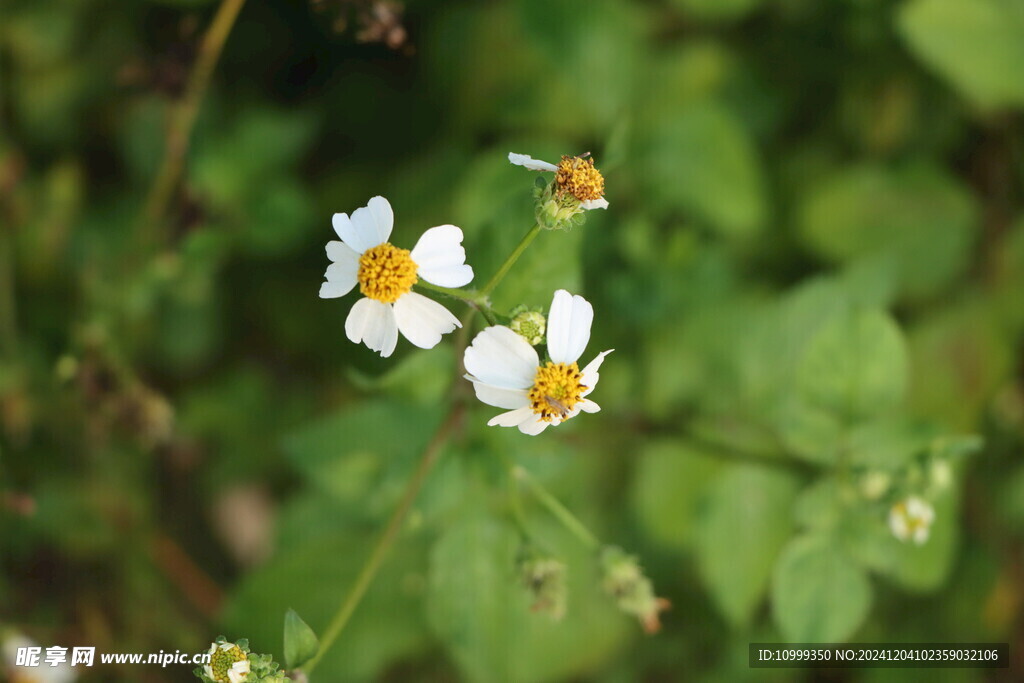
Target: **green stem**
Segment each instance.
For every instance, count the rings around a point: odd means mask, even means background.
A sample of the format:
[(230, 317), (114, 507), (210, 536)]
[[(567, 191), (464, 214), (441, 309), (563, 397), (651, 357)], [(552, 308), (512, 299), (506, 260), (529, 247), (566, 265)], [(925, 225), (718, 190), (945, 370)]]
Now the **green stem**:
[(479, 293), (481, 297), (487, 298), (507, 274), (511, 268), (540, 232), (541, 228), (540, 224), (536, 223), (527, 233), (495, 274), (488, 282)]
[(538, 482), (523, 468), (516, 466), (512, 470), (513, 477), (525, 483), (529, 488), (536, 499), (560, 522), (585, 545), (593, 549), (599, 548), (601, 544), (598, 538), (591, 532), (559, 501)]
[(490, 325), (496, 324), (496, 316), (488, 301), (487, 297), (483, 296), (472, 290), (468, 290), (444, 287), (427, 282), (423, 280), (419, 280), (416, 284), (416, 286), (448, 296), (462, 301), (480, 312)]
[(453, 407), (434, 435), (422, 454), (416, 471), (407, 485), (402, 498), (354, 583), (320, 638), (320, 646), (316, 655), (302, 669), (307, 675), (313, 671), (344, 629), (376, 576), (385, 557), (397, 538), (407, 516), (429, 473), (438, 460), (443, 446), (461, 418), (463, 405), (460, 400)]

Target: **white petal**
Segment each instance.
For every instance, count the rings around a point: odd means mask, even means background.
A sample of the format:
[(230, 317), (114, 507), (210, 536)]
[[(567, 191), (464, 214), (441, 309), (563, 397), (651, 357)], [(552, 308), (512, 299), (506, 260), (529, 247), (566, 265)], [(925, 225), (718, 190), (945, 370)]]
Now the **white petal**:
[[(345, 295), (356, 285), (359, 266), (359, 256), (350, 248), (341, 242), (334, 241), (327, 244), (328, 257), (333, 261), (326, 270), (325, 275), (326, 282), (321, 285), (320, 298), (335, 298)], [(331, 245), (337, 245), (334, 249)]]
[(609, 203), (603, 196), (595, 200), (586, 200), (581, 202), (581, 207), (586, 210), (597, 209), (607, 209)]
[(341, 213), (334, 214), (332, 223), (336, 232), (345, 243), (360, 254), (373, 247), (387, 241), (391, 233), (393, 225), (393, 211), (388, 201), (383, 197), (378, 196), (370, 199), (366, 207), (362, 207), (353, 212), (351, 219), (347, 214)]
[(558, 166), (540, 160), (536, 160), (528, 155), (513, 153), (509, 153), (508, 158), (511, 164), (523, 166), (531, 170), (542, 171), (557, 171)]
[(362, 298), (354, 304), (346, 321), (345, 328), (346, 334), (350, 341), (357, 343), (364, 342), (369, 349), (379, 352), (382, 357), (387, 357), (392, 354), (397, 343), (398, 332), (394, 312), (391, 305), (367, 298)]
[(538, 418), (534, 420), (532, 415), (531, 418), (519, 424), (518, 427), (521, 433), (532, 436), (537, 435), (544, 431), (549, 426), (557, 423), (544, 421)]
[(474, 390), (478, 399), (484, 403), (492, 406), (509, 410), (522, 408), (529, 405), (528, 392), (524, 389), (510, 389), (495, 387), (479, 381), (473, 381)]
[(417, 275), (427, 281), (440, 286), (449, 287), (460, 287), (470, 282), (473, 278), (473, 269), (465, 263), (466, 257), (465, 250), (462, 245), (463, 233), (461, 229), (453, 225), (443, 225), (431, 228), (422, 235), (410, 255), (418, 267)]
[(205, 664), (207, 665), (204, 665), (204, 672), (206, 676), (212, 679), (213, 679), (214, 675), (212, 668), (209, 664)]
[(228, 670), (228, 678), (230, 683), (243, 683), (246, 678), (246, 674), (238, 671), (232, 667), (233, 668)]
[(530, 419), (534, 414), (529, 407), (524, 407), (499, 414), (487, 422), (488, 426), (496, 426), (511, 427), (518, 426), (525, 421)]
[(461, 325), (457, 318), (444, 306), (424, 296), (414, 292), (408, 292), (397, 300), (394, 305), (394, 316), (399, 330), (412, 344), (425, 349), (432, 348), (440, 342), (442, 335), (450, 332)]
[(547, 340), (548, 354), (554, 363), (572, 363), (577, 361), (584, 351), (589, 340), (593, 315), (593, 307), (580, 295), (573, 296), (565, 290), (557, 290), (554, 295), (549, 313), (547, 327)]
[(464, 365), (467, 371), (483, 382), (500, 388), (515, 389), (526, 389), (532, 386), (539, 363), (537, 352), (527, 341), (507, 327), (501, 326), (491, 326), (479, 333), (464, 353)]
[(583, 370), (582, 369), (580, 383), (587, 388), (581, 392), (581, 396), (585, 396), (592, 392), (599, 381), (600, 376), (598, 371), (607, 355), (615, 350), (611, 349), (598, 354)]
[(599, 405), (595, 402), (588, 399), (584, 400), (577, 404), (576, 408), (584, 412), (593, 414), (599, 412), (601, 409)]

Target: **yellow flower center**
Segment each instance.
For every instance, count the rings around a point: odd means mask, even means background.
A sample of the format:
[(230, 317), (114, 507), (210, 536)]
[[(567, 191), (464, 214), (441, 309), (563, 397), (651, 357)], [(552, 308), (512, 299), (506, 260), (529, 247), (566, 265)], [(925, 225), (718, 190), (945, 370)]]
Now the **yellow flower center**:
[(548, 362), (545, 366), (539, 367), (535, 376), (533, 387), (529, 390), (528, 396), (532, 410), (544, 421), (550, 422), (557, 416), (564, 419), (578, 402), (582, 401), (582, 391), (587, 388), (581, 384), (582, 375), (576, 362), (569, 364)]
[(417, 265), (411, 258), (409, 250), (398, 248), (389, 243), (383, 243), (364, 252), (360, 258), (357, 278), (362, 294), (372, 299), (385, 303), (393, 303), (409, 291), (417, 281)]
[(214, 680), (220, 682), (226, 682), (230, 681), (228, 673), (236, 662), (247, 660), (247, 656), (238, 645), (233, 646), (225, 651), (221, 646), (217, 646), (211, 655), (210, 664)]
[(583, 201), (600, 199), (604, 193), (604, 179), (600, 172), (596, 169), (592, 158), (571, 157), (563, 156), (557, 170), (555, 179), (558, 185), (559, 196), (569, 193), (581, 202)]

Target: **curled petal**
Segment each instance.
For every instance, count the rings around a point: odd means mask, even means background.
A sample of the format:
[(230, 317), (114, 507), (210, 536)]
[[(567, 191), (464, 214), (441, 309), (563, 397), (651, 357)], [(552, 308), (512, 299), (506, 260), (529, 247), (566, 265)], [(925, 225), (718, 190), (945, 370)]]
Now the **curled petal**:
[(511, 163), (515, 165), (519, 165), (527, 168), (531, 170), (551, 172), (557, 171), (558, 167), (553, 164), (539, 160), (534, 159), (529, 155), (513, 153), (509, 153), (508, 158)]
[(557, 290), (553, 298), (548, 319), (548, 352), (551, 360), (557, 363), (572, 363), (577, 361), (582, 354), (589, 340), (593, 318), (593, 307), (580, 295), (573, 296), (565, 290)]

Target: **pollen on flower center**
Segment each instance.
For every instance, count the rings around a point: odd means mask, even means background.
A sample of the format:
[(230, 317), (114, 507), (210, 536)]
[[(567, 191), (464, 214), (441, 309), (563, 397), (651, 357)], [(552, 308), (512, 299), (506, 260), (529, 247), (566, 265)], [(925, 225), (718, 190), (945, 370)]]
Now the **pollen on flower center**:
[(393, 303), (409, 291), (418, 280), (417, 273), (418, 266), (411, 258), (409, 250), (398, 248), (389, 243), (383, 243), (365, 251), (360, 258), (357, 278), (362, 294), (372, 299), (385, 303)]
[(592, 158), (587, 158), (563, 156), (557, 170), (555, 179), (558, 186), (559, 197), (568, 192), (580, 201), (596, 200), (601, 198), (604, 193), (604, 179), (600, 172), (596, 169)]
[(235, 663), (247, 660), (247, 656), (238, 645), (234, 645), (225, 650), (222, 646), (214, 648), (210, 656), (210, 661), (209, 665), (212, 672), (212, 677), (215, 681), (227, 683), (230, 680), (229, 673)]
[(576, 362), (569, 364), (548, 362), (545, 366), (539, 367), (536, 373), (533, 386), (528, 393), (531, 408), (543, 421), (552, 422), (555, 416), (565, 418), (578, 402), (582, 401), (581, 392), (588, 387), (581, 384), (582, 375)]

